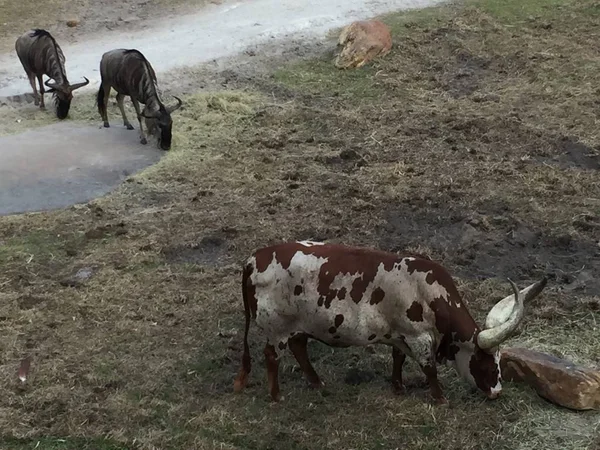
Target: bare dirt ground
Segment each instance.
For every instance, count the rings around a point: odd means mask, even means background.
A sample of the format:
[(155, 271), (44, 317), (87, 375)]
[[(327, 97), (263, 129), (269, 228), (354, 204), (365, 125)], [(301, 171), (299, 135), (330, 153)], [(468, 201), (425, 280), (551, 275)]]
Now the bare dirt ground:
[[(551, 352), (589, 366), (599, 365), (600, 275), (600, 190), (596, 92), (600, 79), (600, 61), (593, 36), (600, 23), (600, 10), (595, 0), (520, 1), (475, 0), (462, 4), (386, 16), (397, 44), (387, 58), (361, 70), (340, 72), (331, 65), (331, 54), (254, 73), (240, 66), (211, 72), (218, 91), (185, 95), (186, 107), (176, 116), (174, 149), (156, 165), (129, 180), (114, 193), (87, 204), (51, 212), (0, 218), (0, 331), (4, 345), (0, 350), (0, 444), (6, 449), (165, 449), (169, 448), (284, 449), (599, 449), (599, 412), (571, 412), (550, 405), (523, 386), (507, 384), (499, 401), (485, 401), (448, 370), (442, 370), (441, 380), (451, 404), (449, 408), (432, 408), (419, 370), (408, 363), (406, 396), (393, 396), (388, 381), (392, 367), (388, 348), (332, 349), (313, 342), (308, 351), (328, 387), (318, 392), (308, 389), (292, 357), (283, 357), (281, 381), (285, 402), (270, 406), (261, 355), (262, 337), (253, 328), (251, 384), (241, 396), (232, 394), (233, 379), (239, 366), (243, 326), (239, 263), (255, 248), (286, 239), (314, 239), (428, 254), (451, 268), (474, 316), (481, 321), (491, 304), (508, 294), (507, 275), (523, 286), (546, 274), (551, 279), (543, 295), (530, 305), (520, 334), (507, 343)], [(19, 361), (28, 354), (32, 359), (30, 378), (24, 386), (15, 378)]]

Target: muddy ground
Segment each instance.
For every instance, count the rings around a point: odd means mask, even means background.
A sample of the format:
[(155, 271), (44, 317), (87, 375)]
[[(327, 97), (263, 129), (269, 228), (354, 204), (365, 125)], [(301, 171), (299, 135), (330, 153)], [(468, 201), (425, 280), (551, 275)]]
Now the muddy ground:
[[(281, 365), (282, 404), (270, 405), (262, 359), (262, 336), (252, 329), (253, 372), (246, 392), (233, 395), (233, 379), (239, 367), (243, 321), (239, 288), (240, 262), (256, 248), (286, 239), (314, 239), (422, 253), (443, 262), (453, 273), (472, 314), (481, 321), (492, 304), (509, 293), (508, 276), (523, 287), (547, 274), (550, 280), (544, 294), (529, 305), (521, 332), (506, 344), (544, 350), (591, 367), (600, 363), (598, 324), (600, 317), (600, 189), (596, 100), (600, 63), (592, 36), (600, 22), (597, 2), (560, 0), (534, 2), (482, 0), (383, 18), (392, 28), (396, 45), (387, 58), (361, 70), (343, 72), (331, 67), (332, 54), (255, 73), (232, 68), (213, 74), (218, 91), (186, 95), (186, 107), (176, 114), (174, 149), (154, 167), (128, 180), (116, 193), (86, 204), (53, 212), (0, 218), (0, 330), (7, 343), (2, 349), (0, 425), (5, 448), (100, 448), (447, 449), (600, 449), (598, 412), (569, 412), (543, 401), (526, 387), (507, 383), (501, 399), (490, 403), (468, 389), (453, 371), (442, 369), (440, 377), (451, 407), (431, 407), (421, 373), (412, 362), (406, 368), (407, 393), (399, 398), (390, 392), (391, 359), (387, 348), (332, 349), (315, 342), (310, 345), (311, 359), (327, 384), (322, 391), (309, 390), (292, 358), (286, 355)], [(25, 355), (32, 356), (30, 378), (24, 386), (14, 376)]]

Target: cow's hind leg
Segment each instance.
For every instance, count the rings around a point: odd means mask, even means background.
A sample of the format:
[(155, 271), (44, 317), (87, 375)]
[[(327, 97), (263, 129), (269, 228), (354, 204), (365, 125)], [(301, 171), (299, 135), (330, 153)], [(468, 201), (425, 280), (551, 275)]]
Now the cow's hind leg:
[(134, 128), (129, 121), (126, 115), (124, 106), (123, 102), (125, 97), (125, 95), (118, 93), (116, 96), (117, 103), (122, 115), (123, 119), (124, 127), (125, 125), (128, 130), (133, 130)]
[(144, 132), (142, 124), (142, 117), (139, 102), (133, 98), (131, 98), (131, 100), (133, 104), (136, 111), (139, 123), (140, 131), (140, 141), (143, 145), (147, 145), (147, 140), (145, 135)]
[(417, 361), (427, 379), (430, 389), (431, 396), (437, 404), (448, 404), (437, 378), (437, 371), (435, 359), (434, 342), (432, 337), (428, 334), (424, 334), (414, 338), (406, 338), (397, 345), (407, 354)]
[(404, 362), (406, 358), (406, 354), (396, 346), (393, 346), (392, 354), (393, 360), (393, 367), (391, 380), (394, 391), (398, 394), (404, 393), (404, 387), (402, 377), (402, 371)]
[(278, 356), (275, 347), (267, 342), (264, 351), (270, 394), (273, 401), (278, 402), (280, 399), (280, 393), (278, 379), (278, 371), (279, 365)]
[(304, 334), (300, 334), (289, 339), (288, 344), (290, 349), (311, 386), (311, 387), (316, 388), (323, 386), (323, 384), (311, 363), (308, 356), (307, 349), (308, 336)]

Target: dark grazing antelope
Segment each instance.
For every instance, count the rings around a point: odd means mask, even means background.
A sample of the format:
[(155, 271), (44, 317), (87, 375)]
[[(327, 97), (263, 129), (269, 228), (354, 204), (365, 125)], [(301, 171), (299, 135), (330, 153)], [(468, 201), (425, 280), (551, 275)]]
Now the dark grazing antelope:
[(402, 256), (372, 249), (304, 241), (284, 243), (258, 250), (247, 261), (243, 269), (242, 290), (246, 319), (243, 346), (242, 366), (234, 384), (235, 391), (240, 391), (246, 386), (251, 366), (248, 337), (251, 318), (266, 335), (265, 357), (271, 398), (276, 401), (280, 398), (278, 379), (279, 358), (284, 348), (289, 348), (312, 386), (319, 387), (323, 383), (308, 359), (307, 340), (311, 338), (336, 347), (362, 346), (379, 343), (392, 347), (393, 366), (392, 383), (397, 392), (403, 391), (402, 370), (407, 355), (417, 361), (427, 378), (433, 398), (438, 404), (447, 402), (437, 378), (436, 362), (446, 362), (454, 366), (460, 376), (491, 399), (497, 398), (502, 389), (499, 362), (499, 347), (518, 327), (524, 316), (524, 304), (542, 292), (546, 284), (545, 278), (520, 291), (509, 279), (513, 293), (497, 303), (488, 314), (484, 328), (480, 328), (471, 316), (449, 272), (436, 262), (419, 257)]
[[(104, 127), (109, 127), (107, 112), (107, 107), (109, 95), (112, 87), (117, 91), (116, 99), (123, 118), (124, 124), (129, 130), (134, 129), (125, 113), (123, 102), (125, 96), (129, 96), (136, 110), (140, 128), (140, 142), (145, 145), (147, 141), (142, 124), (142, 117), (144, 117), (149, 134), (153, 134), (155, 128), (159, 129), (158, 143), (163, 150), (170, 150), (172, 138), (172, 124), (171, 113), (181, 107), (182, 101), (176, 97), (177, 104), (166, 108), (158, 96), (156, 75), (150, 63), (140, 51), (133, 49), (115, 49), (103, 54), (100, 65), (101, 83), (97, 96), (97, 103), (99, 112), (104, 122)], [(139, 103), (145, 104), (144, 110), (140, 110)]]
[[(50, 33), (42, 29), (31, 29), (18, 38), (15, 44), (15, 49), (27, 75), (34, 92), (35, 104), (45, 109), (44, 92), (53, 93), (56, 107), (56, 114), (59, 119), (65, 119), (68, 114), (73, 96), (73, 91), (88, 84), (89, 80), (84, 77), (85, 81), (71, 85), (67, 78), (65, 68), (65, 56), (57, 42)], [(47, 76), (51, 79), (42, 84), (43, 75)], [(36, 87), (35, 80), (36, 76), (39, 84), (39, 95)], [(45, 92), (44, 84), (50, 89)]]

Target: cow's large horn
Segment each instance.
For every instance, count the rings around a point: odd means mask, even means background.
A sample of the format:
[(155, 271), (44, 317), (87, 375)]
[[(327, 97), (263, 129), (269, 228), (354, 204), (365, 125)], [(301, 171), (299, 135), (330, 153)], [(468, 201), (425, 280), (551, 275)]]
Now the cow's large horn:
[(512, 280), (508, 279), (514, 291), (514, 307), (509, 317), (505, 322), (498, 326), (493, 328), (484, 330), (479, 333), (477, 337), (477, 343), (480, 348), (484, 350), (493, 348), (499, 345), (509, 337), (516, 329), (524, 317), (524, 309), (523, 296), (520, 296), (518, 289)]
[(174, 112), (175, 110), (179, 109), (182, 105), (182, 100), (175, 96), (172, 96), (177, 100), (178, 104), (176, 105), (174, 105), (167, 108), (168, 113), (170, 114)]
[[(498, 302), (490, 311), (487, 316), (484, 329), (492, 329), (502, 324), (508, 320), (515, 306), (515, 298), (513, 293)], [(519, 292), (519, 295), (523, 297), (523, 303), (526, 304), (542, 292), (547, 283), (547, 278), (545, 277), (539, 281), (527, 287)]]
[(73, 85), (70, 86), (70, 90), (71, 92), (88, 84), (89, 84), (89, 80), (85, 77), (82, 77), (86, 80), (83, 82), (77, 83)]

